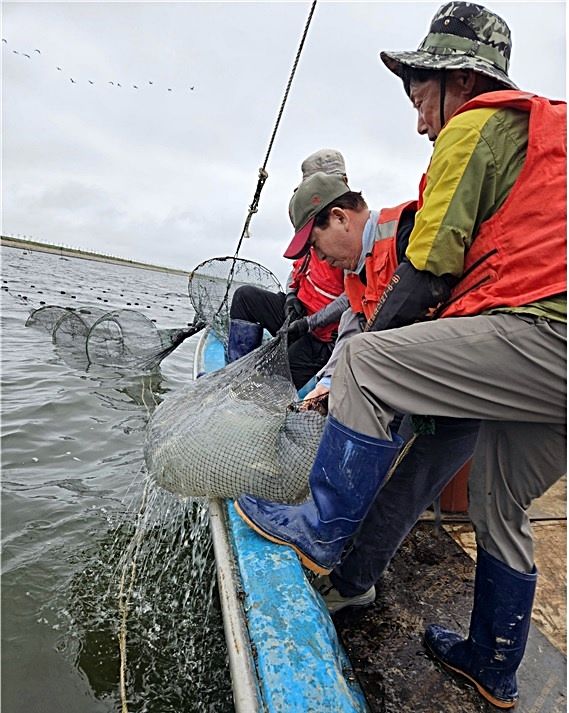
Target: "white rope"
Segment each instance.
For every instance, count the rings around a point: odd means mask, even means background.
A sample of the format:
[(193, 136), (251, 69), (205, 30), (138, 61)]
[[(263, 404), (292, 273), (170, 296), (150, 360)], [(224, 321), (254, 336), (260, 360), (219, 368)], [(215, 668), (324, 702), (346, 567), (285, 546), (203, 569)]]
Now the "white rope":
[[(141, 523), (146, 505), (150, 479), (146, 478), (142, 499), (137, 516), (137, 520), (134, 534), (127, 551), (134, 553), (130, 562), (130, 578), (128, 582), (128, 588), (125, 595), (125, 588), (129, 566), (128, 557), (125, 561), (121, 576), (118, 597), (118, 607), (120, 615), (119, 641), (120, 669), (119, 681), (121, 705), (121, 713), (128, 713), (128, 706), (126, 686), (127, 670), (127, 623), (130, 600), (136, 576), (136, 566), (142, 540), (142, 530)], [(147, 387), (146, 376), (143, 376), (141, 398), (146, 410), (147, 416), (150, 416), (151, 410), (145, 399), (145, 391), (149, 391), (154, 406), (158, 405), (152, 389)]]

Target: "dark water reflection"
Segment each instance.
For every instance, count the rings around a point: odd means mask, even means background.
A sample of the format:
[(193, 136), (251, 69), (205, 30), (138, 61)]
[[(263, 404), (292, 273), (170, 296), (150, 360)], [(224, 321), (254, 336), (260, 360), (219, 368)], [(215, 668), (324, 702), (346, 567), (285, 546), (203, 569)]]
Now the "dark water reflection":
[(206, 508), (200, 501), (181, 501), (145, 485), (142, 448), (148, 415), (165, 394), (178, 388), (190, 378), (196, 339), (188, 340), (163, 362), (159, 373), (136, 375), (98, 367), (86, 371), (84, 363), (63, 352), (43, 331), (23, 326), (31, 310), (41, 304), (139, 309), (160, 328), (184, 327), (193, 320), (183, 277), (2, 247), (2, 538), (2, 710), (8, 713), (94, 713), (121, 710), (119, 637), (121, 632), (120, 589), (128, 606), (126, 622), (126, 698), (128, 711), (155, 713), (233, 710)]

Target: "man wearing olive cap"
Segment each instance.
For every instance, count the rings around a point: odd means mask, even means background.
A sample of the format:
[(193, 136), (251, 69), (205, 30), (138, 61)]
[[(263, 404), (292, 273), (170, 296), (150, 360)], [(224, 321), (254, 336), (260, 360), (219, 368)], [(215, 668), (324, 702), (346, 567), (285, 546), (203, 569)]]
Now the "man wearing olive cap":
[[(262, 535), (295, 548), (307, 566), (323, 574), (334, 568), (330, 580), (341, 589), (352, 558), (358, 559), (358, 542), (340, 565), (344, 549), (367, 514), (400, 446), (389, 427), (395, 412), (482, 421), (469, 483), (469, 513), (475, 529), (478, 550), (473, 610), (467, 639), (438, 625), (428, 626), (424, 637), (430, 652), (448, 668), (469, 680), (483, 697), (501, 709), (514, 706), (518, 697), (516, 673), (525, 652), (537, 576), (528, 506), (565, 472), (566, 414), (566, 104), (519, 91), (508, 75), (511, 40), (506, 22), (482, 6), (454, 1), (440, 8), (417, 52), (381, 52), (381, 59), (400, 79), (418, 114), (417, 131), (436, 143), (420, 192), (419, 207), (405, 256), (368, 321), (370, 331), (347, 340), (334, 373), (329, 397), (330, 414), (310, 477), (311, 499), (300, 506), (281, 506), (243, 496), (238, 503), (241, 514)], [(307, 204), (299, 206), (296, 245), (303, 240), (334, 260), (333, 235), (347, 238), (353, 214), (326, 206), (330, 221), (321, 225)], [(389, 328), (410, 294), (406, 327)], [(358, 538), (382, 540), (382, 529), (366, 532), (366, 521)], [(386, 500), (387, 487), (375, 503)]]
[[(232, 299), (230, 310), (230, 323), (228, 343), (228, 361), (232, 362), (260, 346), (264, 328), (274, 336), (288, 317), (288, 353), (292, 379), (297, 389), (303, 388), (329, 359), (337, 332), (338, 322), (348, 303), (344, 293), (342, 270), (328, 265), (311, 251), (294, 262), (286, 284), (286, 294), (282, 292), (275, 293), (253, 285), (246, 285), (237, 289)], [(337, 178), (345, 189), (347, 185), (346, 167), (342, 153), (333, 149), (320, 149), (307, 157), (302, 163), (301, 168), (303, 181), (319, 171)]]

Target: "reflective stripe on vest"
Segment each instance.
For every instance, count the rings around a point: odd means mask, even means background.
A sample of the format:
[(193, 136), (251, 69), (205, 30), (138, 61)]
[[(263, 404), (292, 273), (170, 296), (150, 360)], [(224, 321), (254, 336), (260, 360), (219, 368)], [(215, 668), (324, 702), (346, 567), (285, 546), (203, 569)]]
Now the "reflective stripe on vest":
[(416, 210), (416, 201), (409, 201), (397, 206), (382, 209), (379, 214), (375, 240), (371, 251), (366, 258), (365, 267), (367, 285), (363, 284), (358, 274), (354, 273), (347, 273), (345, 280), (345, 288), (353, 313), (363, 313), (368, 320), (375, 312), (378, 302), (382, 295), (398, 265), (396, 245), (397, 231), (402, 214), (407, 209), (412, 208)]
[[(321, 309), (334, 300), (344, 292), (344, 273), (343, 269), (331, 266), (323, 260), (319, 259), (312, 247), (307, 256), (296, 260), (293, 264), (293, 278), (290, 286), (296, 290), (297, 296), (305, 307), (308, 315), (313, 314)], [(328, 342), (333, 340), (338, 327), (338, 321), (329, 325), (315, 329), (312, 333), (319, 341)]]

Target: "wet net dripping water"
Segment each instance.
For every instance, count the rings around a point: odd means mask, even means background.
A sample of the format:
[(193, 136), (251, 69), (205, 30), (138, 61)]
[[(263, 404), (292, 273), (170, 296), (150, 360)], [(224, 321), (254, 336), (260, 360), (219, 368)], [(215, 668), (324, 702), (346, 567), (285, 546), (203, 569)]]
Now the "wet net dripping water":
[[(99, 699), (113, 704), (109, 710), (119, 710), (123, 713), (167, 713), (215, 711), (222, 713), (233, 711), (225, 645), (216, 588), (215, 566), (208, 526), (208, 512), (205, 502), (193, 499), (177, 500), (155, 487), (140, 471), (136, 493), (123, 517), (110, 522), (104, 540), (96, 543), (94, 556), (84, 553), (85, 560), (66, 588), (67, 608), (59, 613), (64, 631), (58, 648), (89, 677), (90, 685)], [(226, 690), (226, 701), (219, 698), (222, 690)]]

